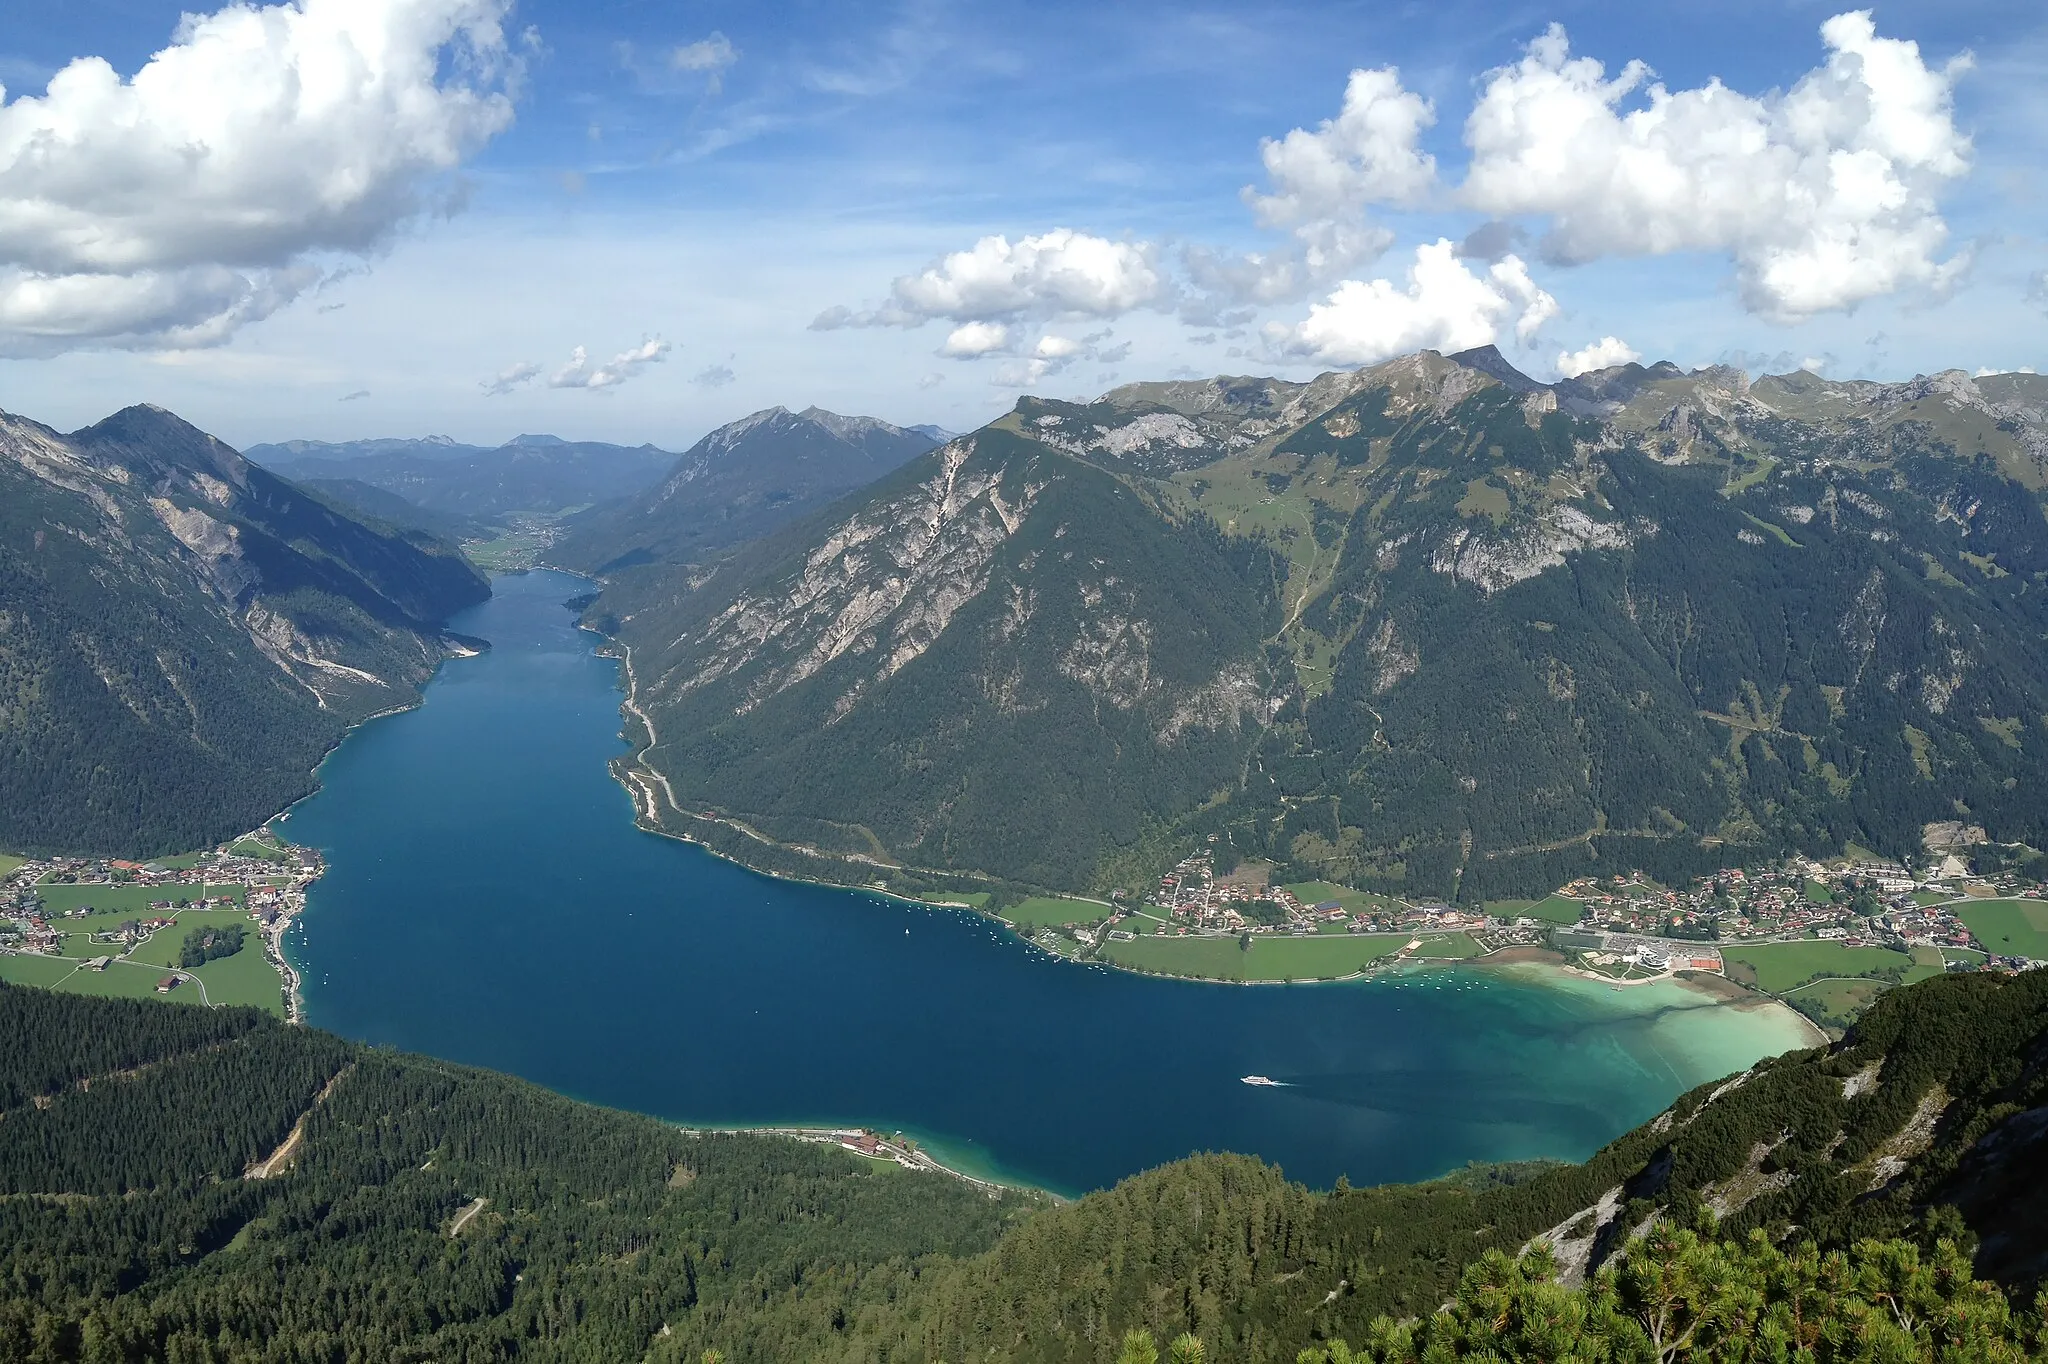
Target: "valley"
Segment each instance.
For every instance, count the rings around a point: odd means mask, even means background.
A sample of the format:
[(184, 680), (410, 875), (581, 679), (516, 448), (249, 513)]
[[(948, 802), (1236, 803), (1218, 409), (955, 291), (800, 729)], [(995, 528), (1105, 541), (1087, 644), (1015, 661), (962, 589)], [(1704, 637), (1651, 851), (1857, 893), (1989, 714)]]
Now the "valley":
[[(721, 429), (637, 494), (533, 508), (424, 507), (366, 479), (325, 478), (307, 495), (158, 413), (124, 418), (118, 436), (34, 437), (22, 467), (62, 457), (158, 480), (152, 514), (212, 575), (199, 610), (270, 639), (264, 586), (218, 568), (261, 543), (262, 519), (233, 522), (225, 555), (177, 495), (235, 511), (225, 474), (326, 527), (324, 553), (419, 603), (415, 616), (336, 586), (434, 651), (405, 689), (307, 644), (264, 667), (358, 681), (309, 689), (333, 728), (314, 792), (269, 826), (158, 860), (52, 850), (10, 859), (0, 982), (225, 1018), (243, 1006), (368, 1042), (495, 1068), (710, 1139), (827, 1145), (903, 1178), (952, 1173), (978, 1197), (1095, 1199), (1191, 1149), (1241, 1150), (1336, 1190), (1590, 1159), (1687, 1090), (1829, 1042), (1848, 1047), (1899, 998), (2033, 969), (2045, 944), (2031, 806), (2035, 647), (2003, 624), (2032, 618), (2033, 540), (1983, 486), (1926, 510), (1942, 468), (1791, 460), (1737, 449), (1739, 419), (1707, 456), (1632, 433), (1612, 376), (1587, 390), (1529, 385), (1495, 356), (1424, 357), (1295, 389), (1251, 380), (1138, 387), (1086, 407), (1025, 399), (1010, 417), (944, 445), (869, 420), (773, 410)], [(1689, 596), (1686, 580), (1749, 554), (1833, 558), (1819, 580), (1735, 565), (1739, 606)], [(494, 569), (488, 599), (418, 595), (419, 556)], [(268, 1178), (315, 1143), (334, 1073), (286, 1133), (249, 1159)], [(451, 1241), (498, 1235), (500, 1197), (466, 1190), (436, 1226)], [(1806, 621), (1804, 656), (1744, 630), (1764, 603)], [(1115, 1039), (1114, 1086), (1083, 1060)], [(567, 559), (603, 570), (597, 582), (543, 566)], [(1910, 632), (1954, 645), (1935, 661)]]
[(2048, 7), (1244, 4), (595, 5), (543, 0), (98, 0), (7, 9), (0, 63), (0, 1364), (2048, 1364), (2048, 235), (2039, 230)]
[[(998, 907), (1019, 917), (1018, 934), (980, 912), (760, 875), (633, 826), (633, 803), (605, 769), (620, 743), (619, 670), (563, 604), (588, 590), (580, 579), (541, 571), (497, 578), (494, 599), (453, 624), (492, 648), (444, 667), (421, 707), (361, 727), (326, 763), (320, 791), (280, 826), (324, 861), (290, 945), (313, 1026), (520, 1074), (572, 1094), (693, 1126), (902, 1130), (941, 1163), (977, 1177), (1077, 1194), (1199, 1146), (1259, 1151), (1315, 1183), (1437, 1171), (1462, 1162), (1589, 1151), (1653, 1096), (1807, 1041), (1807, 1026), (1785, 1010), (1730, 1007), (1668, 982), (1622, 993), (1543, 969), (1475, 969), (1457, 961), (1308, 989), (1230, 990), (1076, 962), (1023, 941), (1064, 919), (1076, 903), (1039, 896)], [(1099, 1038), (1128, 1039), (1133, 1050), (1114, 1087), (1081, 1058)], [(1494, 1095), (1481, 1115), (1447, 1104), (1437, 1076), (1477, 1077)], [(1240, 1099), (1247, 1072), (1288, 1078), (1293, 1089)], [(1296, 942), (1281, 934), (1249, 954), (1288, 953)], [(693, 1043), (700, 1026), (719, 1029), (716, 1049)]]

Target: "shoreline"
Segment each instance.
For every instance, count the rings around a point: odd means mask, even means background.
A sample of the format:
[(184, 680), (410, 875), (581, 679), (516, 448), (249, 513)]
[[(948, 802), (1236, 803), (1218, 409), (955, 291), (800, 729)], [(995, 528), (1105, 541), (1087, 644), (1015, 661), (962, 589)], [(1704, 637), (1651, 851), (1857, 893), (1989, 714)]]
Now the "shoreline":
[[(881, 1129), (850, 1124), (835, 1126), (800, 1126), (765, 1124), (677, 1124), (680, 1131), (692, 1137), (713, 1134), (776, 1136), (809, 1143), (832, 1146), (866, 1160), (890, 1161), (907, 1170), (924, 1173), (936, 1173), (964, 1182), (994, 1197), (1006, 1192), (1042, 1196), (1064, 1204), (1070, 1198), (1050, 1189), (1027, 1182), (993, 1179), (971, 1174), (935, 1158), (914, 1137), (902, 1142), (885, 1135)], [(873, 1143), (872, 1152), (856, 1144), (864, 1137)], [(895, 1136), (908, 1138), (908, 1134), (898, 1131)]]
[[(674, 799), (665, 777), (640, 760), (650, 743), (615, 761), (613, 773), (633, 804), (636, 826), (647, 833), (686, 843), (745, 871), (780, 882), (872, 895), (901, 904), (966, 913), (1001, 925), (1022, 945), (1058, 961), (1138, 976), (1196, 984), (1239, 987), (1339, 985), (1389, 975), (1400, 966), (1417, 969), (1466, 967), (1493, 970), (1518, 965), (1620, 989), (1668, 981), (1710, 997), (1710, 1007), (1730, 1007), (1749, 1012), (1775, 1008), (1796, 1019), (1813, 1046), (1828, 1046), (1833, 1041), (1803, 1014), (1775, 995), (1755, 994), (1728, 980), (1725, 991), (1699, 984), (1674, 972), (1632, 981), (1618, 981), (1569, 964), (1567, 957), (1551, 948), (1520, 945), (1500, 949), (1476, 958), (1385, 958), (1389, 965), (1312, 979), (1235, 980), (1134, 969), (1100, 957), (1076, 958), (1039, 948), (1004, 918), (964, 903), (922, 899), (883, 888), (769, 870), (660, 822), (655, 794), (657, 783), (677, 815), (730, 828), (769, 846), (789, 849), (816, 857), (830, 856), (811, 849), (772, 840), (738, 822), (685, 811)], [(578, 623), (580, 627), (617, 648), (622, 674), (629, 681), (620, 709), (641, 720), (651, 737), (655, 731), (634, 698), (629, 646)], [(940, 872), (932, 874), (984, 879), (976, 873)]]
[[(1343, 985), (1411, 969), (1470, 967), (1490, 970), (1516, 966), (1621, 988), (1667, 979), (1709, 997), (1713, 1004), (1752, 1010), (1773, 1006), (1798, 1019), (1803, 1032), (1825, 1046), (1829, 1039), (1808, 1019), (1776, 996), (1754, 994), (1728, 981), (1724, 990), (1692, 982), (1673, 973), (1636, 981), (1616, 981), (1572, 965), (1565, 956), (1547, 947), (1513, 945), (1471, 959), (1399, 955), (1340, 976), (1297, 980), (1232, 980), (1135, 969), (1101, 957), (1074, 958), (1038, 947), (1003, 916), (963, 903), (930, 899), (872, 884), (770, 870), (691, 834), (668, 827), (660, 816), (662, 801), (680, 818), (724, 828), (763, 845), (818, 860), (866, 866), (885, 871), (989, 883), (998, 879), (983, 873), (907, 867), (851, 853), (834, 853), (774, 839), (738, 820), (684, 810), (666, 777), (643, 759), (659, 742), (658, 728), (638, 700), (638, 679), (630, 645), (578, 620), (575, 628), (597, 640), (593, 654), (618, 660), (622, 716), (637, 721), (640, 732), (627, 736), (634, 749), (607, 765), (628, 796), (636, 826), (643, 832), (689, 844), (738, 868), (773, 881), (863, 894), (907, 906), (964, 913), (999, 924), (1023, 947), (1073, 965), (1198, 984), (1237, 986)], [(285, 933), (305, 907), (307, 892), (318, 874), (295, 887), (298, 902), (280, 916), (274, 932), (264, 934), (267, 954), (285, 977), (287, 1020), (304, 1022), (303, 979), (285, 952)], [(418, 699), (364, 718), (344, 732), (344, 736), (372, 720), (416, 709), (425, 703), (424, 684)], [(533, 567), (601, 586), (601, 579), (545, 563)], [(319, 790), (295, 800), (262, 827), (287, 819), (294, 808)], [(466, 650), (449, 657), (476, 657), (481, 650)], [(950, 1169), (963, 1180), (991, 1184)], [(806, 1128), (811, 1133), (851, 1129)]]
[[(658, 730), (639, 702), (631, 646), (578, 620), (576, 627), (602, 641), (596, 652), (619, 661), (622, 686), (621, 713), (638, 721), (645, 733), (646, 743), (633, 736), (634, 752), (615, 759), (611, 770), (633, 805), (636, 826), (648, 833), (689, 844), (750, 873), (781, 882), (871, 894), (903, 904), (968, 913), (1000, 924), (1025, 946), (1074, 965), (1098, 967), (1127, 974), (1210, 985), (1243, 986), (1332, 985), (1350, 983), (1388, 973), (1393, 966), (1444, 967), (1464, 965), (1492, 968), (1521, 964), (1622, 988), (1664, 980), (1680, 980), (1675, 973), (1634, 981), (1617, 981), (1571, 965), (1565, 956), (1548, 947), (1510, 946), (1476, 958), (1403, 957), (1334, 977), (1294, 980), (1231, 980), (1166, 972), (1137, 970), (1102, 957), (1076, 958), (1038, 948), (1006, 919), (970, 905), (920, 898), (876, 886), (770, 870), (699, 838), (666, 826), (660, 815), (660, 797), (678, 817), (724, 827), (769, 847), (782, 849), (822, 861), (833, 858), (902, 872), (982, 881), (994, 879), (983, 873), (943, 871), (880, 863), (856, 854), (828, 854), (814, 848), (774, 840), (740, 821), (683, 810), (665, 776), (645, 761), (643, 755), (658, 743)], [(1753, 1005), (1773, 1004), (1798, 1017), (1808, 1033), (1825, 1037), (1805, 1016), (1775, 996), (1757, 996)], [(1715, 1003), (1743, 1006), (1734, 995), (1715, 995)], [(554, 570), (589, 582), (601, 581), (570, 570)], [(1730, 981), (1731, 989), (1748, 994)]]

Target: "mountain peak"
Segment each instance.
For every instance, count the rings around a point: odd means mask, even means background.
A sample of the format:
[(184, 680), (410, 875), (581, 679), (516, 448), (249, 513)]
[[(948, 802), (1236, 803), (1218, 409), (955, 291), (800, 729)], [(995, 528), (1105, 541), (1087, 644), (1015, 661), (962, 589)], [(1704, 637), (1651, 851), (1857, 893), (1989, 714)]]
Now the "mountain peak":
[(71, 433), (68, 439), (79, 448), (114, 463), (157, 474), (202, 472), (240, 486), (247, 477), (247, 463), (238, 452), (170, 411), (154, 404), (136, 404), (120, 410), (96, 424)]
[(1492, 343), (1452, 354), (1446, 357), (1453, 362), (1484, 373), (1518, 391), (1532, 391), (1544, 387), (1514, 367)]
[(505, 443), (507, 447), (552, 447), (569, 443), (559, 437), (551, 434), (522, 434)]

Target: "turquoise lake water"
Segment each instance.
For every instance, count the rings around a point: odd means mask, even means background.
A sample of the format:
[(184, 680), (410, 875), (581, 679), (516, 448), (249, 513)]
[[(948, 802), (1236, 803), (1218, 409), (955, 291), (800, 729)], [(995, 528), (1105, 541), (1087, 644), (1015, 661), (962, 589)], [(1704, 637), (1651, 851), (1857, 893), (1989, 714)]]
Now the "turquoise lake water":
[[(1539, 968), (1433, 969), (1360, 983), (1240, 987), (1160, 980), (1054, 960), (985, 918), (760, 877), (687, 844), (642, 832), (605, 762), (621, 751), (617, 663), (600, 657), (564, 602), (590, 585), (543, 571), (497, 578), (495, 597), (451, 623), (494, 648), (445, 666), (418, 709), (373, 721), (351, 735), (322, 768), (323, 789), (278, 826), (284, 836), (322, 849), (329, 864), (290, 940), (313, 1024), (361, 1039), (512, 1072), (574, 1097), (699, 1125), (852, 1123), (912, 1133), (959, 1167), (1074, 1194), (1202, 1149), (1254, 1152), (1313, 1185), (1423, 1179), (1475, 1160), (1584, 1156), (1692, 1086), (1804, 1041), (1789, 1010), (1721, 1007), (1676, 984), (1618, 990)], [(1249, 1072), (1285, 1082), (1275, 1089), (1240, 1084)]]

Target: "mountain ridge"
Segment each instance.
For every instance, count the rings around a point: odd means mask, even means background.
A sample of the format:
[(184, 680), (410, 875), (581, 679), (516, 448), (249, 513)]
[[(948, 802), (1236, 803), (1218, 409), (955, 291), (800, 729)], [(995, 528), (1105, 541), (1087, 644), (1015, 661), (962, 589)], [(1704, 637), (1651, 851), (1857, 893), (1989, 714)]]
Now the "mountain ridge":
[(708, 433), (677, 459), (659, 483), (620, 505), (595, 509), (573, 521), (550, 551), (550, 562), (603, 575), (649, 563), (696, 561), (766, 534), (883, 477), (906, 460), (935, 447), (932, 437), (875, 418), (844, 416), (813, 406), (795, 413), (780, 405), (753, 412)]
[[(1921, 825), (1969, 809), (2005, 840), (2048, 841), (2022, 794), (2048, 763), (2041, 616), (2048, 561), (2040, 511), (2043, 430), (2026, 407), (1952, 372), (1899, 385), (1833, 390), (1823, 379), (1628, 365), (1541, 386), (1488, 349), (1451, 357), (1425, 352), (1299, 384), (1247, 376), (1124, 386), (1085, 404), (1024, 397), (1006, 416), (768, 540), (689, 570), (649, 565), (615, 577), (590, 617), (634, 650), (638, 696), (665, 739), (645, 760), (683, 800), (658, 816), (701, 837), (707, 810), (790, 846), (816, 873), (869, 883), (877, 861), (1095, 892), (1141, 887), (1190, 842), (1208, 839), (1298, 873), (1413, 894), (1489, 898), (1541, 893), (1583, 872), (1643, 866), (1678, 878), (1795, 849), (1835, 854), (1852, 841), (1898, 856), (1913, 853)], [(1163, 726), (1135, 768), (1129, 736), (1106, 766), (1073, 752), (1056, 782), (1040, 753), (1140, 710), (1166, 659), (1240, 681), (1235, 781), (1214, 784), (1213, 758), (1182, 765)], [(1002, 548), (1042, 515), (1039, 492), (1079, 477), (1083, 466), (1110, 478), (1099, 501), (1132, 498), (1124, 544), (1046, 545), (1034, 565), (1083, 559), (1097, 568), (1037, 595), (1021, 557)], [(1017, 808), (1069, 805), (1100, 778), (1081, 845), (1062, 833), (1059, 875), (977, 813), (969, 752), (1046, 782), (1008, 787)], [(1247, 643), (1161, 628), (1146, 615), (1175, 594), (1157, 568), (1213, 540), (1225, 615), (1262, 622)], [(911, 512), (964, 494), (963, 473), (978, 479), (980, 528), (937, 559), (951, 511)], [(1088, 601), (1055, 641), (1025, 627), (1049, 600)], [(949, 771), (966, 784), (881, 800), (885, 814), (863, 817), (872, 799)]]
[(488, 584), (453, 546), (421, 531), (365, 522), (255, 464), (162, 408), (136, 405), (67, 436), (27, 419), (0, 413), (0, 743), (0, 843), (22, 850), (157, 855), (205, 845), (253, 826), (311, 786), (311, 769), (350, 722), (410, 700), (443, 657), (456, 650), (438, 622), (488, 594)]

